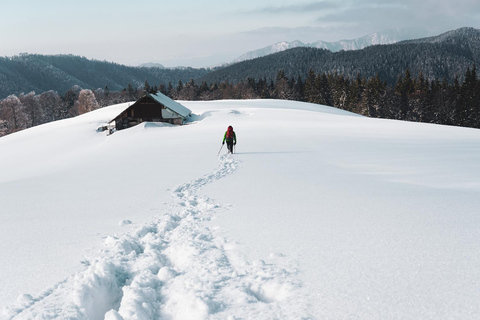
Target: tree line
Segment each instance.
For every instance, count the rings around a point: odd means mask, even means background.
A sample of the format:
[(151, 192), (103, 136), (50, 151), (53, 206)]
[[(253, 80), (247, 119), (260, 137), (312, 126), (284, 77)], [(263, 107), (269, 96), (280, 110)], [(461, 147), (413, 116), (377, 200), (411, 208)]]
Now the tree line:
[(209, 84), (204, 80), (198, 85), (193, 79), (184, 84), (181, 80), (175, 85), (171, 83), (151, 86), (145, 81), (144, 86), (135, 88), (130, 84), (121, 91), (110, 91), (107, 87), (95, 90), (85, 89), (75, 86), (66, 92), (63, 96), (54, 91), (50, 91), (37, 95), (33, 91), (27, 94), (11, 95), (0, 101), (0, 136), (45, 123), (78, 115), (109, 105), (136, 100), (147, 92), (154, 93), (159, 91), (176, 100), (266, 99), (279, 99), (300, 101), (331, 106), (370, 117), (402, 120), (480, 128), (480, 81), (477, 76), (476, 65), (467, 68), (461, 82), (457, 76), (450, 84), (445, 77), (441, 80), (437, 79), (430, 81), (424, 77), (422, 70), (415, 78), (408, 69), (399, 76), (394, 85), (389, 85), (377, 75), (369, 78), (357, 75), (354, 79), (337, 73), (320, 73), (310, 70), (306, 78), (287, 76), (284, 70), (278, 71), (276, 78), (272, 80), (248, 78), (235, 84), (225, 82)]
[(227, 81), (219, 83), (208, 84), (204, 80), (199, 86), (192, 80), (185, 84), (180, 81), (176, 87), (169, 84), (168, 88), (162, 85), (157, 89), (174, 99), (185, 100), (251, 99), (279, 99), (294, 100), (331, 106), (370, 117), (402, 120), (480, 128), (480, 81), (477, 77), (477, 70), (475, 65), (468, 67), (460, 82), (458, 75), (450, 84), (446, 78), (428, 81), (421, 70), (415, 78), (407, 68), (405, 73), (399, 75), (395, 84), (389, 85), (386, 81), (382, 81), (378, 75), (369, 78), (363, 77), (359, 74), (353, 79), (337, 73), (316, 73), (311, 69), (306, 79), (299, 77), (288, 77), (284, 70), (280, 70), (274, 80), (248, 78), (233, 85)]

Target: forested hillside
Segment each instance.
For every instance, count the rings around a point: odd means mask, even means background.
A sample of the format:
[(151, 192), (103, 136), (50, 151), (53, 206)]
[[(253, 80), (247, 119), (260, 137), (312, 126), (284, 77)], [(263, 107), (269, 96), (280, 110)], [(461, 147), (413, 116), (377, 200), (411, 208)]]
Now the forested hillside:
[(342, 51), (334, 53), (327, 50), (312, 48), (295, 48), (267, 56), (242, 62), (204, 75), (198, 80), (210, 83), (230, 82), (234, 84), (252, 77), (257, 80), (264, 78), (268, 80), (274, 79), (281, 68), (290, 77), (299, 77), (306, 78), (310, 70), (319, 73), (337, 73), (349, 78), (356, 78), (359, 74), (368, 78), (378, 75), (381, 80), (394, 85), (400, 74), (404, 74), (408, 68), (412, 74), (422, 73), (427, 80), (441, 79), (446, 78), (447, 82), (452, 82), (456, 76), (463, 77), (467, 68), (480, 63), (480, 30), (471, 28), (463, 28), (435, 37), (403, 42), (395, 44), (371, 46), (362, 50), (352, 51)]
[(176, 83), (180, 80), (185, 82), (192, 78), (196, 78), (207, 73), (206, 69), (185, 68), (181, 69), (168, 69), (141, 67), (131, 67), (109, 62), (92, 60), (82, 57), (70, 55), (52, 55), (54, 56), (22, 54), (14, 57), (0, 57), (0, 100), (12, 94), (26, 93), (34, 91), (38, 94), (51, 90), (64, 94), (72, 87), (76, 85), (84, 89), (95, 89), (108, 87), (111, 91), (119, 91), (127, 87), (129, 83), (135, 88), (143, 85), (146, 79), (151, 83), (166, 83), (171, 82)]
[(0, 100), (0, 136), (52, 121), (78, 115), (104, 106), (138, 99), (145, 92), (160, 91), (174, 99), (185, 100), (256, 99), (268, 98), (303, 101), (332, 106), (367, 116), (480, 128), (480, 81), (477, 76), (477, 66), (480, 62), (480, 29), (462, 28), (439, 36), (389, 45), (374, 46), (362, 50), (333, 53), (326, 50), (310, 48), (296, 48), (267, 56), (243, 62), (211, 72), (205, 69), (186, 69), (134, 68), (72, 56), (52, 56), (24, 55), (12, 58), (0, 58), (0, 88), (6, 92), (14, 87), (17, 93)]

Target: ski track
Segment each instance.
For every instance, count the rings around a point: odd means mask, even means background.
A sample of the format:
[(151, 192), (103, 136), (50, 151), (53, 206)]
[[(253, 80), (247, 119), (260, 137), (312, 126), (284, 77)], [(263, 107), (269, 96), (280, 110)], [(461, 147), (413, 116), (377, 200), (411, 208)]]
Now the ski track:
[(174, 199), (172, 210), (156, 220), (120, 237), (108, 236), (104, 242), (104, 246), (93, 259), (84, 262), (84, 269), (49, 289), (36, 299), (26, 294), (19, 297), (15, 306), (3, 310), (3, 319), (105, 319), (109, 320), (124, 319), (309, 319), (308, 306), (300, 292), (302, 285), (298, 279), (296, 265), (280, 253), (271, 253), (268, 264), (261, 260), (250, 262), (245, 259), (238, 249), (238, 245), (222, 236), (219, 229), (201, 222), (209, 221), (214, 213), (229, 207), (215, 202), (207, 197), (198, 195), (199, 189), (234, 172), (238, 166), (238, 162), (232, 155), (222, 155), (218, 169), (200, 178), (180, 186), (171, 193)]

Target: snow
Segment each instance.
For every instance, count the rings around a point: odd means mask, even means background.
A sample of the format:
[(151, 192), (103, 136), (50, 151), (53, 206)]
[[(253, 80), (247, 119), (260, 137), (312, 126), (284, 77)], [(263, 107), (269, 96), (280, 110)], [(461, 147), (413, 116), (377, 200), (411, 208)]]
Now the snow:
[(160, 92), (155, 93), (157, 94), (150, 94), (149, 96), (168, 108), (172, 111), (176, 113), (184, 118), (188, 117), (191, 113), (191, 110), (190, 110), (181, 104), (173, 100)]
[[(253, 319), (475, 319), (480, 317), (480, 256), (480, 218), (478, 214), (480, 185), (480, 130), (367, 118), (328, 107), (289, 101), (263, 100), (232, 101), (180, 102), (196, 114), (187, 126), (164, 126), (147, 123), (109, 135), (95, 130), (128, 105), (114, 105), (71, 119), (51, 123), (0, 138), (0, 255), (0, 319)], [(218, 154), (226, 126), (233, 125), (238, 138), (236, 155)]]

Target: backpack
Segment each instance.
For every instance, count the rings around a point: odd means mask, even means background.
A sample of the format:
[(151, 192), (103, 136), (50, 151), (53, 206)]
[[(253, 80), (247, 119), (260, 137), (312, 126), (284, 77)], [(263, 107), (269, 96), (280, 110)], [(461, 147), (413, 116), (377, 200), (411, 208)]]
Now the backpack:
[(229, 126), (226, 133), (226, 138), (229, 139), (233, 139), (234, 136), (233, 127)]

